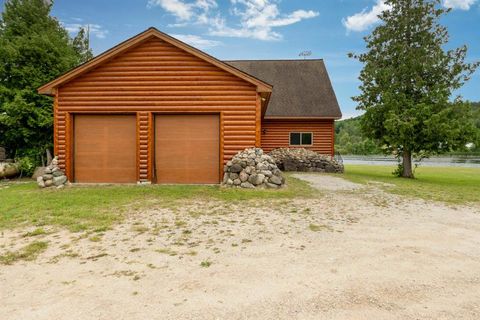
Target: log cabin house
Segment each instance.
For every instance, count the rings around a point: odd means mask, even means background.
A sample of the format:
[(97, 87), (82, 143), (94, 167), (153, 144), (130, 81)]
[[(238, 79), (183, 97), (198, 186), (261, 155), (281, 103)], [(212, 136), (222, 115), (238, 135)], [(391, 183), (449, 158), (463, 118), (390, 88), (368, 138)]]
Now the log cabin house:
[(322, 60), (225, 61), (221, 61), (154, 28), (149, 29), (129, 39), (39, 88), (38, 93), (54, 96), (54, 152), (70, 181), (84, 183), (168, 183), (215, 184), (221, 181), (224, 163), (241, 150), (251, 147), (261, 147), (266, 151), (281, 147), (302, 147), (334, 156), (334, 120), (341, 117), (339, 106)]

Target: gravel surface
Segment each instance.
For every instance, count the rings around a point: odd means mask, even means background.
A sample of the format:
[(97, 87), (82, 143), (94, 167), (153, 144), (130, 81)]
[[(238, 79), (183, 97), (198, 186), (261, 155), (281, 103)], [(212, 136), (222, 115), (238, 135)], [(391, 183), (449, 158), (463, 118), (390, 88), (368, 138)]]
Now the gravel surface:
[(108, 231), (89, 234), (46, 229), (50, 234), (31, 237), (22, 236), (30, 229), (0, 232), (0, 255), (16, 250), (35, 240), (49, 242), (48, 249), (34, 261), (19, 261), (11, 265), (0, 265), (0, 319), (97, 319), (403, 319), (480, 319), (480, 208), (458, 206), (408, 199), (384, 193), (374, 185), (358, 187), (340, 178), (316, 174), (298, 174), (319, 189), (319, 199), (297, 200), (273, 200), (249, 203), (193, 202), (160, 207), (153, 204), (149, 210), (132, 211), (128, 220)]

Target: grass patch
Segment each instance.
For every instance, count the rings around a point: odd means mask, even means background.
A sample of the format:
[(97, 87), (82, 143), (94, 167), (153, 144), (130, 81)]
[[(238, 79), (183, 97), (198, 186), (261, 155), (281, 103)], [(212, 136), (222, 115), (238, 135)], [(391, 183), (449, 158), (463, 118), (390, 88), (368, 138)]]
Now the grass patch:
[(208, 260), (205, 260), (201, 262), (200, 265), (201, 267), (206, 268), (210, 267), (212, 264), (212, 262)]
[(162, 248), (160, 249), (155, 250), (156, 252), (169, 255), (171, 256), (175, 256), (179, 254), (175, 251), (169, 248)]
[(288, 186), (280, 190), (251, 190), (224, 188), (219, 186), (181, 185), (160, 185), (138, 186), (127, 185), (97, 186), (76, 186), (59, 190), (53, 190), (39, 189), (34, 182), (28, 183), (9, 183), (9, 188), (4, 188), (0, 194), (0, 229), (31, 225), (41, 226), (48, 225), (58, 225), (67, 228), (72, 231), (99, 230), (106, 230), (112, 225), (122, 220), (126, 212), (147, 207), (153, 204), (164, 205), (174, 204), (178, 201), (202, 199), (207, 200), (236, 201), (261, 199), (287, 199), (315, 196), (315, 191), (304, 181), (291, 177), (287, 174), (287, 182)]
[(48, 246), (47, 242), (40, 241), (36, 241), (29, 244), (17, 252), (8, 252), (4, 255), (0, 256), (0, 264), (10, 265), (18, 261), (22, 260), (27, 261), (31, 261), (35, 260), (38, 256), (40, 254), (46, 250)]
[(345, 165), (345, 178), (353, 182), (364, 184), (373, 181), (390, 184), (394, 186), (384, 188), (388, 191), (396, 194), (421, 198), (426, 200), (443, 201), (449, 203), (462, 204), (469, 203), (480, 202), (480, 169), (476, 168), (446, 167), (418, 167), (415, 172), (416, 179), (397, 178), (391, 174), (395, 168), (394, 166)]
[(88, 239), (92, 242), (99, 242), (101, 241), (101, 237), (97, 235), (91, 237)]
[(321, 224), (323, 225), (310, 224), (309, 227), (310, 230), (314, 232), (325, 231), (333, 231), (332, 227), (325, 225)]
[(47, 233), (44, 229), (40, 228), (36, 228), (36, 229), (30, 232), (28, 232), (22, 235), (24, 237), (32, 237), (42, 235), (48, 234)]

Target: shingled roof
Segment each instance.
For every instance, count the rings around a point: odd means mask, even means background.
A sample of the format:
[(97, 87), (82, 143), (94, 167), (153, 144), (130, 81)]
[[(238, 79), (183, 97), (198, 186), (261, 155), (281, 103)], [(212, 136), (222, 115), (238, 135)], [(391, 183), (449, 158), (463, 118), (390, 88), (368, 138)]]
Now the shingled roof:
[(241, 60), (237, 61), (223, 61), (234, 67), (272, 85), (273, 89), (272, 93), (265, 116), (267, 118), (283, 117), (288, 118), (341, 118), (342, 115), (326, 69), (323, 60)]

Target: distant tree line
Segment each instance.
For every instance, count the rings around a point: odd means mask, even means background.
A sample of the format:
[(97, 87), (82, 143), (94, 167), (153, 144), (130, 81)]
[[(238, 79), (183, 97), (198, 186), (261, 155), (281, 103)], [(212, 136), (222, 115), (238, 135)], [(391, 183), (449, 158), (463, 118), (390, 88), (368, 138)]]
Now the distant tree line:
[(344, 120), (336, 121), (335, 126), (335, 150), (342, 154), (363, 155), (374, 155), (383, 153), (382, 149), (377, 144), (374, 140), (363, 134), (361, 127), (361, 115), (360, 117), (352, 118)]
[[(367, 136), (362, 130), (361, 126), (362, 116), (338, 121), (335, 124), (335, 150), (342, 154), (359, 155), (380, 155), (386, 151), (380, 147), (377, 142)], [(480, 154), (480, 102), (472, 102), (471, 105), (473, 119), (477, 132), (476, 138), (472, 139), (471, 143), (452, 151), (453, 154)]]

